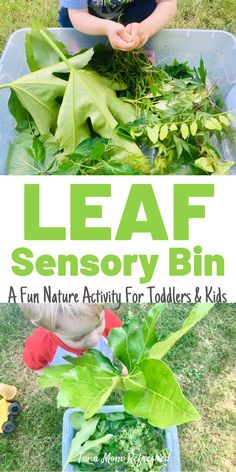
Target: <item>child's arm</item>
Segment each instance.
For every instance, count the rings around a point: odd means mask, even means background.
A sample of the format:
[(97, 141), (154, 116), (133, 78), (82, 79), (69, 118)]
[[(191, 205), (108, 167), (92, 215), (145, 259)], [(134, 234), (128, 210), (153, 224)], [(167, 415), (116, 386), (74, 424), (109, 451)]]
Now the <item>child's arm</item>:
[(70, 19), (74, 27), (79, 31), (86, 34), (91, 35), (100, 35), (107, 36), (110, 42), (111, 46), (115, 49), (126, 50), (130, 50), (135, 48), (138, 41), (136, 36), (133, 40), (123, 24), (117, 23), (113, 21), (100, 18), (94, 16), (89, 13), (87, 9), (78, 9), (80, 10), (69, 9), (68, 11)]
[(49, 366), (52, 359), (55, 351), (55, 347), (52, 343), (50, 339), (50, 334), (44, 328), (39, 328), (31, 334), (26, 340), (23, 352), (22, 354), (23, 360), (27, 367), (35, 371), (40, 375), (41, 371)]
[(177, 0), (158, 0), (156, 8), (152, 14), (140, 23), (134, 23), (127, 25), (127, 31), (131, 34), (132, 38), (137, 38), (139, 35), (139, 43), (136, 47), (140, 48), (146, 43), (148, 39), (160, 30), (166, 26), (175, 15), (177, 11)]

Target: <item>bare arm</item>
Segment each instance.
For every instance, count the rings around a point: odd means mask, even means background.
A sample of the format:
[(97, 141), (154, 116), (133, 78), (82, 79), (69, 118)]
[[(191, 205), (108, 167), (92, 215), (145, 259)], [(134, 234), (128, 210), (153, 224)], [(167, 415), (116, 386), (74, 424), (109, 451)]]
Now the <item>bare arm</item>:
[(149, 32), (149, 37), (153, 36), (156, 33), (163, 28), (168, 25), (168, 24), (175, 15), (177, 11), (177, 0), (159, 0), (156, 8), (152, 14), (140, 24), (146, 28)]
[(151, 15), (144, 20), (140, 23), (132, 23), (126, 26), (126, 30), (130, 33), (133, 40), (138, 38), (138, 43), (135, 47), (141, 48), (146, 43), (148, 39), (160, 30), (166, 26), (175, 15), (177, 10), (177, 0), (159, 0), (156, 8)]
[(110, 20), (102, 19), (91, 15), (88, 11), (88, 9), (69, 9), (68, 11), (70, 19), (75, 29), (83, 33), (90, 35), (102, 35), (107, 36), (107, 29), (109, 26)]
[(135, 47), (135, 41), (132, 40), (131, 36), (126, 29), (124, 25), (117, 23), (113, 21), (100, 18), (94, 16), (89, 13), (87, 9), (75, 10), (69, 10), (69, 16), (74, 28), (81, 32), (89, 35), (102, 36), (107, 36), (111, 44), (114, 49), (128, 50)]

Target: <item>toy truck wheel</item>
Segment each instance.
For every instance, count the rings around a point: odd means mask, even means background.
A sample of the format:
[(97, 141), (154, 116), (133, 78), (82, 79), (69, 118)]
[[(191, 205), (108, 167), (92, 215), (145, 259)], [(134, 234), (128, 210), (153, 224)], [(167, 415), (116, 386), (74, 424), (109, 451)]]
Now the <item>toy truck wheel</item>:
[(9, 406), (9, 415), (13, 415), (14, 416), (18, 415), (21, 410), (21, 407), (19, 403), (17, 402), (12, 402)]
[(2, 430), (4, 434), (8, 434), (12, 433), (15, 429), (15, 424), (10, 421), (5, 422), (2, 426)]

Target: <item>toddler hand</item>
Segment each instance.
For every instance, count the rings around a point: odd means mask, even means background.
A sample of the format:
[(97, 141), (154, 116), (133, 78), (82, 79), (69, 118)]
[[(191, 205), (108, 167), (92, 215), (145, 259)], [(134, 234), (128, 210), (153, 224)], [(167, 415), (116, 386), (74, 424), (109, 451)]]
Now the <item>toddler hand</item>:
[(125, 365), (124, 367), (123, 365), (122, 372), (122, 376), (126, 376), (124, 377), (128, 376), (128, 370)]
[(117, 49), (125, 51), (127, 51), (135, 48), (135, 42), (132, 38), (131, 34), (129, 33), (124, 25), (111, 21), (108, 22), (106, 29), (106, 33), (109, 39), (111, 45), (113, 49)]
[(149, 38), (149, 33), (147, 28), (141, 23), (131, 23), (126, 26), (126, 30), (130, 35), (132, 39), (135, 43), (135, 48), (139, 48), (143, 47), (148, 40)]

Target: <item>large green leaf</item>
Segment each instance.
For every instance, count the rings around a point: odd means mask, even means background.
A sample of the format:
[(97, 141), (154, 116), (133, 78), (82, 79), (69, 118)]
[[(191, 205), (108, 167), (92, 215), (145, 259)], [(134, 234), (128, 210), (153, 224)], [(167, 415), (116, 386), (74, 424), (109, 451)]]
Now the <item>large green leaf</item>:
[(81, 428), (79, 432), (77, 432), (77, 433), (72, 441), (67, 460), (66, 465), (71, 462), (75, 462), (78, 461), (81, 447), (83, 443), (87, 442), (90, 437), (95, 433), (97, 425), (99, 421), (99, 417), (95, 417), (87, 421), (85, 421), (81, 424)]
[(180, 329), (174, 333), (171, 334), (168, 338), (163, 341), (157, 343), (150, 349), (149, 357), (153, 359), (160, 359), (173, 347), (175, 343), (204, 317), (206, 316), (213, 306), (215, 304), (209, 303), (198, 303), (194, 307)]
[(27, 128), (28, 128), (29, 124), (29, 115), (28, 113), (21, 104), (14, 91), (15, 90), (11, 90), (11, 94), (8, 103), (8, 107), (9, 111), (15, 119), (16, 123), (16, 130), (20, 132), (21, 132)]
[(97, 439), (91, 440), (86, 441), (79, 449), (76, 455), (76, 450), (75, 452), (75, 459), (72, 461), (70, 459), (70, 462), (76, 461), (76, 460), (82, 462), (85, 460), (85, 462), (88, 462), (88, 455), (92, 456), (99, 455), (94, 453), (96, 452), (100, 452), (102, 448), (103, 445), (109, 443), (113, 437), (113, 435), (111, 434), (107, 434)]
[(156, 327), (156, 322), (164, 307), (164, 304), (158, 304), (151, 308), (141, 325), (139, 320), (133, 320), (123, 327), (111, 330), (108, 339), (109, 345), (115, 356), (126, 365), (129, 372), (132, 372), (138, 362), (139, 363), (145, 357), (147, 357), (150, 349), (157, 340)]
[(154, 426), (164, 429), (174, 425), (179, 425), (186, 422), (199, 419), (199, 414), (192, 404), (185, 398), (171, 370), (167, 367), (165, 363), (159, 360), (149, 359), (145, 359), (139, 366), (142, 373), (145, 379), (146, 385), (141, 384), (136, 376), (133, 380), (131, 376), (123, 381), (127, 390), (124, 397), (124, 405), (127, 412), (135, 416), (139, 416), (148, 420), (148, 422)]
[(37, 381), (39, 385), (43, 388), (53, 387), (56, 386), (60, 385), (63, 381), (68, 372), (72, 370), (73, 366), (64, 364), (66, 365), (62, 365), (46, 368), (48, 369), (43, 370), (42, 374), (38, 377)]
[[(30, 69), (33, 72), (43, 68), (57, 63), (60, 61), (60, 57), (57, 51), (51, 47), (42, 34), (38, 28), (32, 28), (32, 30), (26, 34), (25, 46), (27, 62)], [(53, 41), (63, 54), (67, 56), (68, 52), (64, 44), (56, 39), (56, 37), (47, 29), (47, 34)]]
[[(67, 64), (63, 62), (57, 64), (26, 75), (8, 84), (1, 85), (0, 88), (9, 88), (14, 91), (24, 108), (29, 112), (33, 119), (41, 134), (46, 133), (52, 129), (55, 129), (60, 105), (56, 99), (58, 97), (62, 97), (64, 94), (66, 89), (67, 81), (55, 76), (55, 74), (68, 72), (69, 69)], [(71, 65), (72, 63), (74, 68), (84, 67), (89, 61), (93, 54), (93, 48), (68, 60)]]
[[(91, 136), (90, 130), (88, 124), (89, 119), (93, 128), (96, 133), (106, 138), (110, 138), (115, 134), (113, 133), (119, 122), (132, 121), (136, 118), (136, 112), (134, 107), (124, 102), (118, 98), (115, 91), (111, 87), (112, 83), (102, 77), (94, 71), (85, 69), (79, 70), (72, 68), (66, 90), (58, 117), (56, 137), (67, 154), (73, 152), (77, 145)], [(138, 155), (142, 156), (142, 152), (135, 143), (127, 139), (116, 136), (113, 141), (115, 145), (120, 147), (120, 154), (127, 157), (127, 153)], [(118, 157), (117, 150), (116, 157)]]
[(70, 371), (62, 383), (58, 396), (58, 406), (79, 408), (85, 411), (85, 418), (89, 418), (94, 415), (99, 408), (103, 405), (115, 387), (119, 384), (121, 377), (112, 373), (104, 371), (92, 366), (86, 367), (77, 367)]
[(39, 137), (34, 137), (30, 130), (26, 130), (16, 137), (14, 141), (10, 144), (8, 153), (7, 164), (7, 174), (14, 175), (43, 175), (48, 174), (48, 172), (56, 158), (56, 154), (58, 150), (58, 145), (53, 135), (48, 133)]
[(89, 349), (86, 353), (79, 357), (74, 358), (74, 357), (69, 356), (65, 356), (65, 359), (73, 365), (75, 366), (86, 367), (96, 367), (101, 370), (115, 374), (116, 374), (116, 370), (113, 365), (109, 358), (105, 356), (99, 351), (95, 349)]

